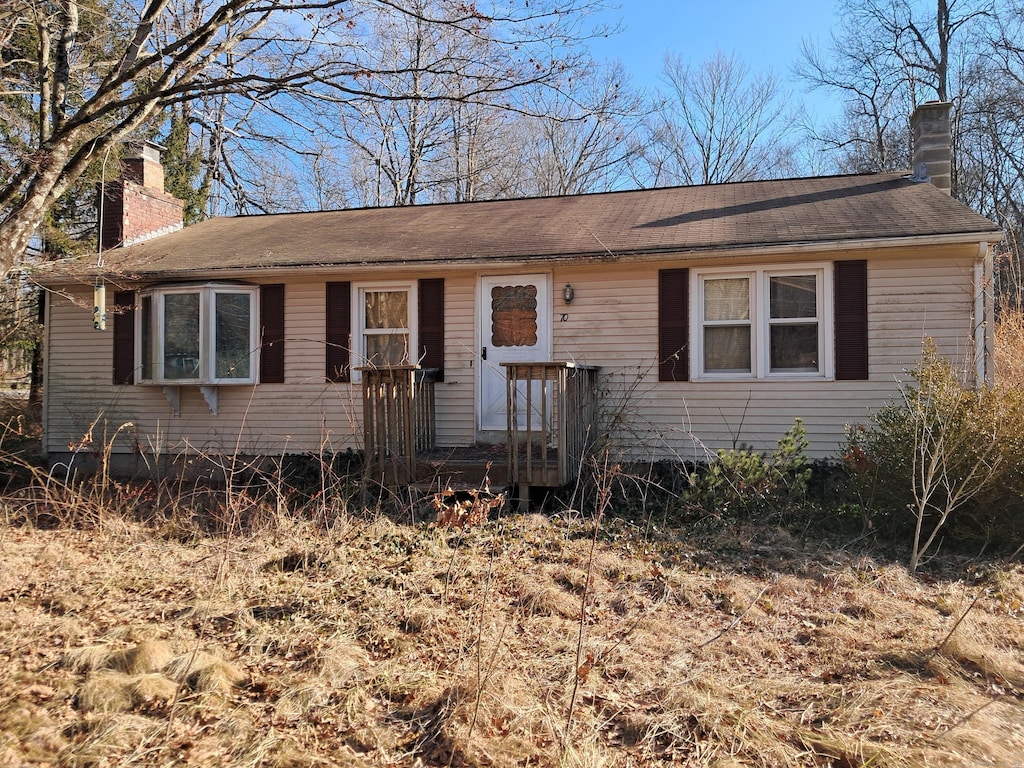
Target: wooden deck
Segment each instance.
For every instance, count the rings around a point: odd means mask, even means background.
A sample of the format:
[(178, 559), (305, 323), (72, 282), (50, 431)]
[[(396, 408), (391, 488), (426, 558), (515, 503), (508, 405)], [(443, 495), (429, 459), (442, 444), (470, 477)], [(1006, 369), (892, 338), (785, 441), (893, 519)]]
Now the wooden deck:
[(417, 456), (417, 483), (456, 487), (467, 487), (503, 489), (508, 486), (507, 451), (504, 445), (479, 445), (459, 448), (436, 448)]

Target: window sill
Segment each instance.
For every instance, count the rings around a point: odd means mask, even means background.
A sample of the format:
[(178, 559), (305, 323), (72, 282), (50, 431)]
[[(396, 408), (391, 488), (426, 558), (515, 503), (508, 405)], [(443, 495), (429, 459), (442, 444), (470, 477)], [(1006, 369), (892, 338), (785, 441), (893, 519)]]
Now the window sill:
[(719, 374), (713, 375), (705, 374), (693, 377), (691, 381), (695, 383), (721, 383), (732, 382), (745, 383), (768, 382), (831, 382), (835, 378), (818, 373), (775, 373), (760, 377), (749, 374)]
[(165, 387), (170, 386), (179, 387), (183, 386), (204, 387), (237, 386), (251, 386), (260, 383), (255, 380), (226, 379), (210, 381), (202, 381), (197, 379), (183, 380), (179, 379), (175, 380), (144, 380), (135, 382), (137, 386), (156, 386)]

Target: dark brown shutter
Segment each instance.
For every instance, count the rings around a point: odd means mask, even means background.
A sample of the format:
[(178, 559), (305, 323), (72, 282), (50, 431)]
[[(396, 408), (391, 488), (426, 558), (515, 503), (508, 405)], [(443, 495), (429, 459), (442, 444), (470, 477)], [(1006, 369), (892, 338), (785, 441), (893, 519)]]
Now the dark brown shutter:
[(419, 352), (416, 362), (424, 368), (434, 368), (439, 370), (438, 381), (444, 381), (444, 282), (443, 278), (419, 280), (418, 310)]
[(351, 283), (346, 282), (330, 282), (326, 284), (326, 377), (328, 381), (339, 382), (351, 381), (350, 362), (351, 304)]
[(118, 291), (114, 293), (113, 322), (113, 384), (118, 385), (134, 385), (135, 359), (134, 319), (136, 295), (134, 291)]
[(868, 380), (867, 271), (867, 262), (863, 260), (834, 262), (835, 315), (835, 376), (837, 380)]
[(284, 331), (284, 307), (285, 293), (283, 284), (270, 284), (260, 286), (260, 379), (261, 383), (285, 383), (284, 361), (285, 336)]
[(659, 381), (689, 381), (689, 284), (688, 269), (684, 269), (659, 270), (658, 303), (659, 310), (658, 347)]

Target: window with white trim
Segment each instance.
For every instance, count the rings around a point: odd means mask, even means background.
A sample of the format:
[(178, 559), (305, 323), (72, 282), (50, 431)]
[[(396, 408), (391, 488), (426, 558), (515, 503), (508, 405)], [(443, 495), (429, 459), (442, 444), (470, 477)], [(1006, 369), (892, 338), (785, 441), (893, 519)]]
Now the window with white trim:
[(353, 319), (356, 366), (387, 366), (406, 365), (412, 363), (410, 350), (415, 349), (415, 326), (417, 294), (414, 283), (382, 283), (357, 286), (356, 299), (353, 306)]
[(201, 385), (251, 384), (257, 381), (258, 342), (258, 288), (223, 284), (206, 284), (159, 287), (141, 292), (136, 332), (136, 357), (140, 383), (171, 385), (195, 384)]
[(832, 278), (830, 265), (815, 264), (778, 267), (694, 270), (691, 274), (691, 291), (695, 299), (692, 312), (693, 354), (692, 364), (698, 378), (711, 379), (776, 378), (830, 378), (833, 374), (832, 305)]

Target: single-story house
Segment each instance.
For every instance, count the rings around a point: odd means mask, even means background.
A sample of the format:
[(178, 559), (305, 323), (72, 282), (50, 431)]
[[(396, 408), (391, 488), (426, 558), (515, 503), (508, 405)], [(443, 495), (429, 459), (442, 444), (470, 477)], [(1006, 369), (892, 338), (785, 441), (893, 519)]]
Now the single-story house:
[[(919, 357), (926, 337), (978, 382), (991, 379), (992, 247), (1002, 236), (997, 226), (950, 197), (949, 104), (928, 103), (914, 112), (915, 171), (744, 182), (529, 199), (219, 218), (181, 228), (180, 203), (163, 192), (160, 163), (150, 148), (126, 163), (126, 179), (104, 189), (103, 262), (63, 264), (39, 278), (47, 293), (43, 425), (45, 451), (52, 461), (71, 462), (83, 446), (112, 440), (112, 457), (130, 467), (181, 454), (265, 456), (369, 448), (381, 436), (369, 410), (391, 408), (380, 400), (425, 398), (412, 409), (429, 422), (427, 438), (410, 437), (422, 451), (514, 444), (540, 420), (545, 461), (566, 449), (556, 433), (580, 413), (588, 447), (598, 438), (628, 459), (699, 459), (721, 447), (771, 448), (800, 417), (816, 457), (835, 456), (847, 425), (866, 422), (872, 411), (898, 395), (898, 382)], [(94, 330), (94, 287), (106, 286), (106, 331)], [(374, 389), (380, 370), (397, 377), (397, 389)]]

